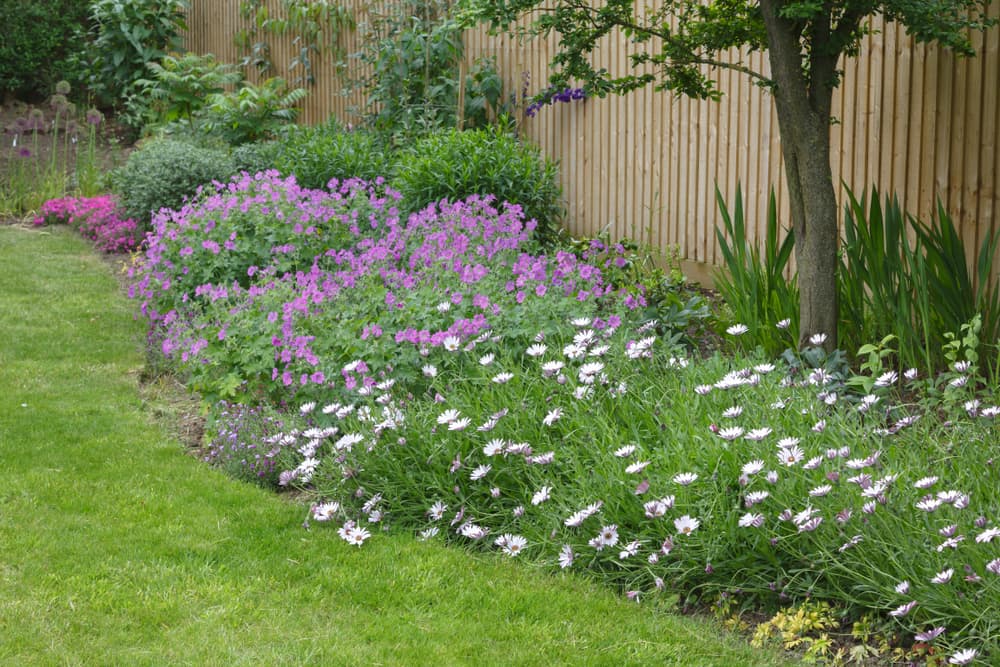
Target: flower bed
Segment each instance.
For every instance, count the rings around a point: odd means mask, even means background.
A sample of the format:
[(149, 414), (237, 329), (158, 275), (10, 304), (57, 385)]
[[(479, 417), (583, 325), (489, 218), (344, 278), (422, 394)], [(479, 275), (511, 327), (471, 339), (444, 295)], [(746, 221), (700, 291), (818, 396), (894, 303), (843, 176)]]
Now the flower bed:
[[(516, 208), (481, 198), (438, 203), (402, 221), (394, 208), (395, 195), (380, 183), (334, 183), (330, 193), (302, 190), (293, 180), (260, 173), (214, 186), (179, 211), (159, 213), (134, 290), (160, 347), (216, 405), (210, 456), (238, 475), (299, 490), (312, 497), (311, 522), (335, 525), (345, 541), (361, 546), (375, 532), (392, 527), (595, 574), (638, 600), (650, 595), (677, 595), (683, 601), (726, 601), (726, 609), (770, 607), (801, 600), (833, 600), (846, 623), (864, 623), (901, 640), (885, 649), (899, 657), (966, 662), (997, 652), (1000, 584), (996, 405), (977, 393), (975, 344), (968, 342), (943, 380), (882, 375), (848, 385), (845, 372), (816, 348), (779, 361), (750, 356), (688, 360), (670, 320), (651, 320), (643, 285), (624, 286), (611, 277), (626, 262), (614, 251), (533, 255), (522, 250), (530, 228)], [(830, 647), (829, 628), (801, 644), (819, 658)], [(892, 400), (900, 381), (916, 400), (903, 405)]]

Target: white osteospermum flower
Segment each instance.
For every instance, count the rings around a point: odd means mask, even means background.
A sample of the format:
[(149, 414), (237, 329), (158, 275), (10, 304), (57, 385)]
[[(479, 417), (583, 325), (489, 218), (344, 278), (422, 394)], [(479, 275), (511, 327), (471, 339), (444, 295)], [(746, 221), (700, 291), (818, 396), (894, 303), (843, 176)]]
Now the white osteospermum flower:
[(445, 338), (442, 343), (442, 347), (449, 352), (453, 352), (458, 350), (461, 346), (461, 339), (456, 336), (451, 335)]
[(930, 581), (934, 584), (941, 584), (948, 583), (951, 579), (954, 573), (954, 568), (949, 568), (937, 573)]
[(745, 464), (744, 465), (741, 470), (742, 474), (748, 477), (758, 473), (763, 469), (765, 464), (763, 460), (753, 460)]
[(535, 357), (543, 356), (548, 349), (546, 345), (537, 343), (528, 347), (525, 352), (528, 356)]
[(438, 535), (440, 531), (437, 526), (432, 526), (428, 528), (421, 531), (420, 532), (417, 539), (420, 541), (426, 541)]
[(468, 427), (471, 423), (471, 419), (467, 417), (462, 417), (464, 418), (457, 419), (453, 421), (448, 424), (448, 430), (454, 431), (463, 430)]
[(427, 377), (432, 378), (436, 377), (438, 373), (437, 368), (433, 365), (427, 364), (422, 367), (422, 374)]
[(549, 411), (543, 419), (543, 424), (546, 426), (550, 426), (560, 419), (563, 413), (563, 409), (557, 407), (550, 411)]
[(692, 483), (698, 479), (698, 475), (696, 473), (688, 472), (679, 473), (673, 477), (673, 482), (680, 485), (684, 486), (688, 485)]
[(814, 346), (819, 346), (823, 344), (827, 339), (827, 334), (823, 333), (818, 333), (820, 334), (815, 334), (809, 337), (809, 343)]
[(738, 524), (741, 527), (751, 527), (758, 528), (762, 526), (764, 522), (764, 515), (748, 512), (739, 519)]
[(491, 379), (493, 383), (500, 384), (504, 384), (510, 381), (514, 376), (511, 372), (503, 372), (496, 375)]
[(727, 328), (726, 332), (730, 335), (735, 336), (741, 336), (749, 331), (749, 327), (743, 324), (737, 324)]
[(718, 432), (719, 437), (731, 441), (736, 439), (743, 435), (744, 431), (741, 427), (735, 426), (722, 429)]
[(684, 515), (674, 520), (675, 529), (678, 533), (687, 535), (692, 533), (701, 525), (699, 520), (688, 515)]
[(793, 447), (781, 448), (777, 454), (779, 461), (786, 466), (793, 466), (804, 458), (804, 453), (801, 448), (794, 446)]
[(335, 517), (340, 508), (340, 504), (337, 502), (330, 502), (318, 505), (313, 508), (313, 518), (317, 521), (329, 521)]
[(634, 463), (627, 466), (625, 472), (629, 474), (637, 474), (642, 472), (650, 463), (650, 461), (639, 461)]
[(621, 458), (626, 458), (632, 455), (636, 450), (636, 445), (631, 444), (620, 447), (619, 449), (615, 450), (614, 455)]
[(566, 366), (562, 361), (550, 361), (542, 364), (542, 371), (544, 376), (550, 377), (556, 374)]
[(489, 528), (482, 527), (470, 522), (464, 524), (460, 527), (458, 532), (465, 537), (475, 540), (481, 539), (490, 533)]
[(491, 353), (479, 357), (478, 363), (483, 366), (488, 366), (492, 364), (495, 359), (495, 355)]
[(761, 441), (773, 432), (771, 428), (767, 427), (753, 429), (744, 435), (744, 439), (750, 441)]
[(948, 664), (955, 665), (966, 665), (971, 663), (978, 655), (978, 650), (974, 649), (964, 649), (954, 653), (949, 657)]
[(441, 413), (437, 418), (437, 423), (440, 425), (450, 424), (460, 418), (461, 414), (457, 409), (449, 409)]
[(496, 438), (489, 441), (483, 448), (484, 455), (491, 457), (503, 453), (506, 445), (506, 440)]
[(1000, 536), (1000, 528), (992, 527), (978, 534), (975, 539), (976, 543), (987, 543), (992, 542), (992, 540)]
[(560, 568), (565, 569), (571, 566), (574, 560), (574, 554), (570, 545), (564, 544), (560, 551), (558, 561)]
[(531, 500), (531, 504), (536, 506), (542, 504), (550, 498), (551, 487), (547, 486), (543, 486), (536, 492), (534, 494)]
[(476, 467), (470, 474), (470, 481), (477, 481), (481, 479), (487, 475), (493, 467), (489, 464), (483, 464)]
[(441, 519), (447, 510), (447, 505), (441, 501), (436, 501), (430, 508), (427, 513), (431, 520), (436, 521)]

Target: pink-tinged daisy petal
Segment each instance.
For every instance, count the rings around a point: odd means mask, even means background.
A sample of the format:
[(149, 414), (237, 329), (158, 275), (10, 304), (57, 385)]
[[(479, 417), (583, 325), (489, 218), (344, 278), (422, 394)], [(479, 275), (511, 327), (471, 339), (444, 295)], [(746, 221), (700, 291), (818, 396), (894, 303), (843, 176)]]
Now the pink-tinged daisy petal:
[(558, 562), (561, 569), (565, 569), (571, 566), (574, 560), (575, 556), (570, 545), (564, 544), (562, 547), (558, 558)]
[(718, 431), (718, 436), (724, 439), (732, 441), (743, 435), (744, 431), (741, 427), (735, 426), (722, 429)]
[(764, 516), (760, 514), (750, 513), (748, 512), (739, 519), (738, 524), (741, 527), (749, 527), (758, 528), (762, 526), (764, 522)]
[(917, 641), (928, 642), (932, 641), (946, 631), (945, 626), (939, 626), (917, 634), (914, 637)]
[(954, 568), (949, 568), (936, 574), (930, 581), (934, 584), (943, 584), (948, 583), (951, 579), (954, 573)]
[(978, 543), (987, 543), (992, 542), (992, 540), (1000, 536), (1000, 528), (993, 527), (984, 531), (975, 537), (975, 541)]
[(904, 604), (889, 612), (889, 616), (890, 615), (896, 618), (905, 616), (917, 606), (917, 601), (911, 601)]
[(1000, 575), (1000, 557), (987, 563), (986, 568), (989, 571), (994, 574)]
[(625, 472), (629, 474), (637, 474), (642, 472), (650, 463), (650, 461), (641, 461), (631, 464), (625, 468)]

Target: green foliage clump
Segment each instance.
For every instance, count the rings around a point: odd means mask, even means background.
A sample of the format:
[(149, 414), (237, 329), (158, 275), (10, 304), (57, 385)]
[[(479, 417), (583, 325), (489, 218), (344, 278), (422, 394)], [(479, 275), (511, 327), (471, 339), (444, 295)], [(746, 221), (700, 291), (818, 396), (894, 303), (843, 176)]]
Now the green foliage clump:
[(795, 276), (787, 280), (785, 274), (793, 251), (794, 233), (790, 230), (780, 244), (775, 196), (772, 188), (769, 203), (763, 253), (748, 241), (741, 188), (737, 187), (735, 207), (731, 215), (718, 190), (716, 194), (723, 226), (715, 229), (725, 263), (725, 271), (717, 271), (715, 278), (715, 285), (729, 307), (736, 322), (748, 328), (745, 340), (762, 347), (771, 354), (780, 352), (798, 339), (799, 295)]
[(212, 181), (227, 180), (235, 171), (234, 163), (226, 150), (193, 145), (189, 143), (172, 139), (158, 139), (145, 145), (131, 154), (125, 165), (112, 173), (112, 188), (120, 197), (126, 215), (147, 228), (152, 214), (163, 208), (179, 208), (186, 198), (193, 196), (199, 187)]
[(204, 107), (210, 96), (223, 93), (227, 85), (239, 83), (243, 77), (232, 66), (218, 61), (213, 54), (201, 55), (187, 53), (179, 56), (173, 55), (164, 56), (161, 61), (146, 64), (154, 76), (150, 79), (141, 79), (137, 83), (150, 101), (149, 106), (151, 124), (158, 125), (179, 122), (192, 124), (194, 115)]
[(846, 348), (851, 349), (891, 333), (899, 340), (898, 362), (905, 367), (924, 367), (928, 372), (942, 368), (948, 361), (941, 352), (949, 336), (979, 315), (984, 340), (995, 341), (1000, 333), (1000, 291), (990, 275), (1000, 242), (1000, 233), (985, 235), (976, 256), (969, 257), (950, 216), (939, 203), (937, 217), (927, 224), (904, 212), (895, 197), (886, 197), (883, 204), (874, 188), (869, 202), (864, 194), (859, 198), (849, 191), (844, 220), (845, 237), (839, 279), (841, 310), (841, 337)]
[(503, 99), (503, 85), (493, 58), (478, 58), (467, 73), (460, 71), (465, 47), (462, 40), (463, 24), (456, 18), (452, 2), (445, 0), (406, 0), (392, 5), (385, 13), (376, 13), (365, 25), (362, 50), (356, 57), (364, 64), (367, 75), (353, 82), (367, 94), (363, 116), (367, 126), (391, 136), (394, 143), (401, 146), (413, 138), (441, 128), (467, 129), (487, 126), (506, 110)]
[(332, 122), (322, 126), (302, 128), (290, 134), (282, 144), (275, 165), (283, 174), (294, 174), (302, 187), (323, 190), (332, 179), (344, 180), (355, 177), (370, 181), (380, 177), (390, 177), (394, 170), (394, 155), (376, 134), (360, 130), (350, 131)]
[(220, 138), (232, 146), (236, 146), (246, 143), (275, 138), (282, 129), (297, 118), (299, 110), (296, 106), (306, 95), (307, 91), (301, 88), (288, 89), (285, 81), (278, 76), (257, 85), (245, 82), (236, 91), (219, 93), (209, 96), (207, 105), (198, 113), (201, 127), (209, 134)]
[(282, 143), (274, 141), (261, 141), (243, 144), (234, 148), (231, 155), (236, 173), (246, 171), (251, 174), (278, 168), (279, 161), (284, 149)]
[(120, 118), (137, 129), (142, 125), (146, 112), (147, 101), (140, 95), (140, 81), (149, 75), (147, 63), (161, 60), (171, 51), (181, 50), (181, 34), (186, 29), (185, 16), (188, 6), (187, 0), (163, 0), (155, 3), (142, 0), (95, 0), (90, 7), (92, 25), (90, 50), (83, 56), (87, 72), (86, 83), (89, 90), (106, 106), (120, 106), (123, 99), (126, 112)]
[(542, 157), (538, 148), (523, 142), (499, 128), (459, 132), (455, 130), (442, 131), (426, 136), (401, 155), (393, 185), (402, 193), (404, 207), (413, 212), (442, 199), (457, 201), (471, 195), (494, 195), (498, 201), (521, 205), (527, 220), (536, 219), (535, 239), (543, 245), (554, 243), (559, 234), (564, 211), (556, 164)]
[(86, 21), (89, 2), (85, 0), (52, 0), (45, 2), (25, 2), (21, 0), (0, 0), (0, 23), (3, 27), (3, 38), (0, 42), (0, 98), (9, 93), (19, 98), (33, 100), (46, 96), (56, 82), (63, 77), (68, 57), (83, 46), (83, 38), (78, 32), (79, 25)]

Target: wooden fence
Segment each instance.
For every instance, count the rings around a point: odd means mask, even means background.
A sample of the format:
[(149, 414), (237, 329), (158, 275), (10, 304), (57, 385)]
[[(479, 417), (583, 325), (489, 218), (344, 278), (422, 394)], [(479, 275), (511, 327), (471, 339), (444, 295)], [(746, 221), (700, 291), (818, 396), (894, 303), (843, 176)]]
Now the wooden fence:
[[(716, 80), (724, 96), (721, 102), (697, 101), (643, 89), (625, 96), (554, 104), (521, 121), (522, 132), (560, 164), (570, 232), (583, 236), (607, 230), (616, 238), (626, 236), (664, 249), (678, 246), (690, 276), (705, 280), (722, 258), (713, 234), (718, 218), (715, 196), (716, 185), (729, 203), (734, 201), (737, 182), (743, 186), (751, 232), (761, 237), (770, 187), (776, 190), (783, 225), (790, 225), (777, 121), (771, 97), (738, 72), (720, 71)], [(877, 24), (862, 46), (862, 57), (844, 61), (844, 80), (833, 101), (837, 123), (831, 129), (834, 176), (858, 193), (875, 183), (882, 192), (896, 192), (904, 209), (929, 221), (940, 198), (960, 229), (968, 253), (975, 252), (986, 235), (999, 229), (996, 212), (1000, 206), (1000, 107), (1000, 28), (972, 35), (978, 57), (961, 59), (935, 47), (915, 44), (900, 27)], [(465, 33), (467, 63), (481, 56), (495, 57), (505, 82), (505, 95), (519, 92), (524, 75), (530, 77), (530, 94), (545, 86), (554, 43), (542, 40), (522, 41), (476, 29)], [(249, 22), (239, 17), (239, 0), (191, 0), (187, 48), (235, 63), (242, 55), (234, 45), (233, 36)], [(302, 121), (315, 124), (332, 115), (350, 122), (349, 108), (361, 104), (361, 94), (341, 95), (344, 84), (327, 58), (314, 64), (316, 83), (306, 101)], [(602, 43), (594, 62), (614, 72), (626, 72), (631, 45), (625, 39)], [(289, 37), (268, 37), (277, 73), (292, 79), (296, 74), (281, 72), (298, 50)], [(344, 0), (360, 25), (368, 19), (364, 0)], [(358, 51), (358, 32), (346, 32), (339, 37), (344, 52)], [(753, 69), (767, 72), (766, 54), (752, 54), (743, 60)], [(264, 0), (272, 14), (280, 12), (281, 0)], [(1000, 15), (999, 3), (992, 3), (991, 15)]]

